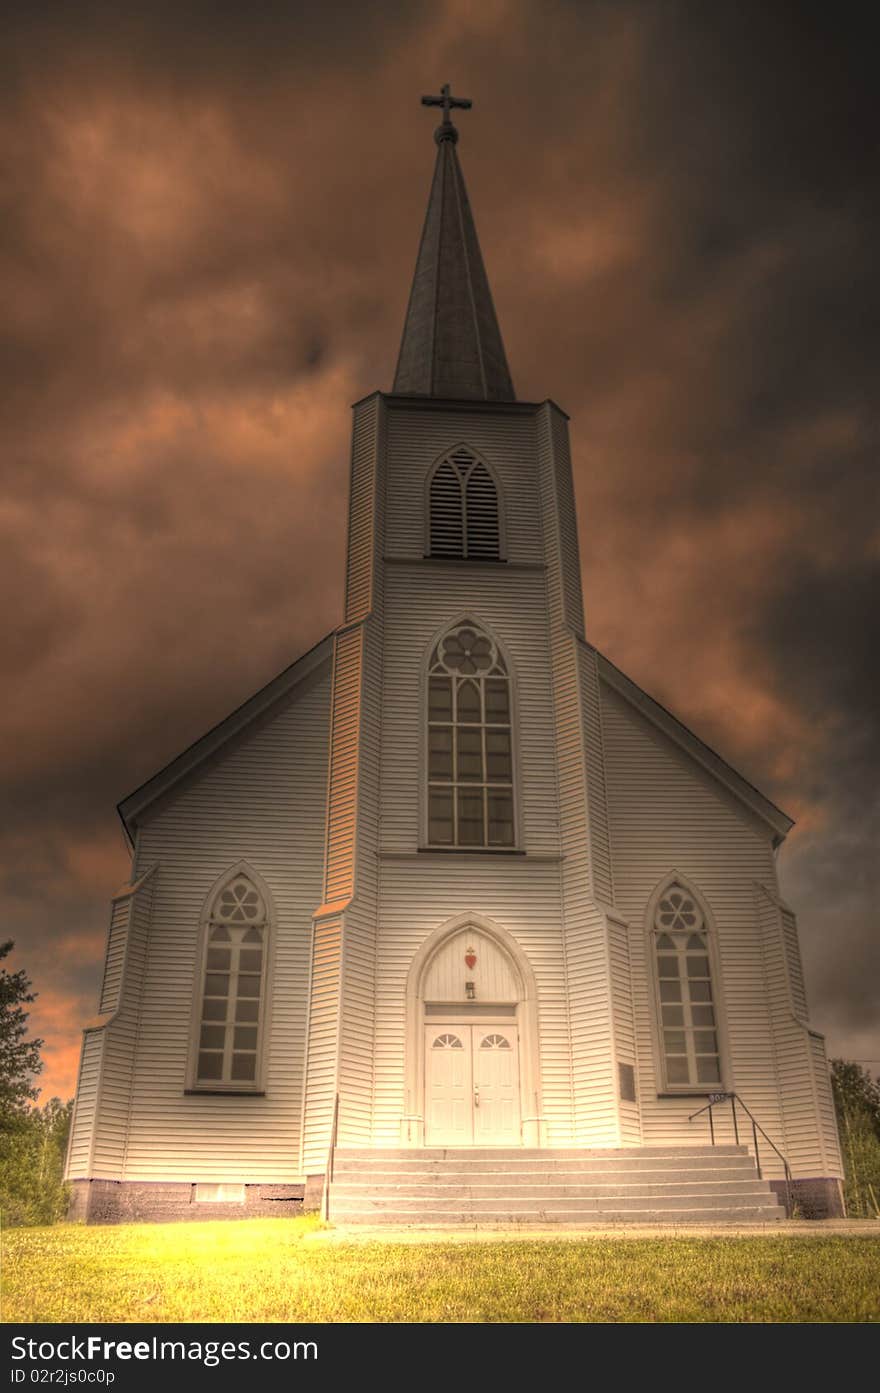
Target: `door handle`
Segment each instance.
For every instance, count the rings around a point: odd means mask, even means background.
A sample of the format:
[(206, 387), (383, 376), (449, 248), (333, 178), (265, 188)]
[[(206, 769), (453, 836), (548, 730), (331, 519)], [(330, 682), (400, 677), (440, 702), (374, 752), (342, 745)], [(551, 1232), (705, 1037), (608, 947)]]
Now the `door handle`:
[(479, 1091), (478, 1087), (474, 1087), (474, 1103), (475, 1107), (479, 1108)]

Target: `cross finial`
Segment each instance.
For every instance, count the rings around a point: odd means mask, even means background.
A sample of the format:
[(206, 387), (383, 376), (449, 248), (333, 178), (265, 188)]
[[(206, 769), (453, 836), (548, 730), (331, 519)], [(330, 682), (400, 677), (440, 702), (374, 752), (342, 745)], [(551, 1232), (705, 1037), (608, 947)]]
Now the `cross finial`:
[(423, 95), (421, 99), (422, 104), (426, 106), (438, 106), (443, 108), (443, 120), (441, 125), (435, 132), (435, 140), (439, 143), (444, 140), (451, 140), (454, 144), (458, 138), (458, 132), (450, 118), (450, 109), (470, 109), (472, 105), (472, 100), (452, 97), (449, 83), (442, 85), (440, 96)]

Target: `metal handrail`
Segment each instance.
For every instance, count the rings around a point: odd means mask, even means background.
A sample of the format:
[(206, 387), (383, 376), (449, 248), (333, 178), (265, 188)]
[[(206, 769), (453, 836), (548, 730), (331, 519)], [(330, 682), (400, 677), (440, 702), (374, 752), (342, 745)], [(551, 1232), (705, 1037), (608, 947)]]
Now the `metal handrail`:
[(337, 1141), (339, 1106), (339, 1093), (334, 1096), (334, 1103), (331, 1132), (322, 1202), (322, 1218), (325, 1222), (329, 1220), (329, 1197), (330, 1187), (333, 1177), (335, 1152)]
[(789, 1218), (792, 1213), (792, 1177), (790, 1167), (786, 1158), (753, 1115), (748, 1107), (734, 1090), (710, 1095), (709, 1102), (687, 1118), (689, 1122), (708, 1111), (711, 1145), (715, 1146), (715, 1134), (713, 1114), (714, 1107), (730, 1100), (735, 1142), (740, 1145), (739, 1130), (736, 1108), (738, 1103), (751, 1122), (758, 1180), (763, 1179), (760, 1158), (758, 1135), (760, 1133), (782, 1163), (784, 1170), (786, 1190), (786, 1212)]

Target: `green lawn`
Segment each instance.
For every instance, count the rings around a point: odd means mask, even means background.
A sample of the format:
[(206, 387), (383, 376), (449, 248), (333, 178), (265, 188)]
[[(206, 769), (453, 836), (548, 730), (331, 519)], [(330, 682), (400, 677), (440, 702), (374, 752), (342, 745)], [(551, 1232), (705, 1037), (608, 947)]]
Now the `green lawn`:
[(416, 1321), (880, 1321), (880, 1240), (874, 1237), (770, 1236), (611, 1238), (481, 1238), (467, 1242), (348, 1242), (320, 1232), (313, 1219), (87, 1227), (69, 1225), (7, 1231), (3, 1237), (3, 1317), (6, 1322), (341, 1321), (411, 1322)]

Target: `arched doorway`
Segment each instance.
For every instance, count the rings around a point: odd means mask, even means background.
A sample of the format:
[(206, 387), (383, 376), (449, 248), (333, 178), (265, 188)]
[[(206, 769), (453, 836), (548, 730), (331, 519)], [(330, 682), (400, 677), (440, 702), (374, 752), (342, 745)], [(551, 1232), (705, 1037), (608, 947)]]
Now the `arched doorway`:
[(438, 928), (417, 953), (409, 973), (407, 1009), (407, 1112), (402, 1137), (408, 1144), (445, 1147), (541, 1145), (542, 1128), (537, 1058), (537, 1000), (533, 972), (523, 952), (507, 932), (483, 916), (467, 913)]

